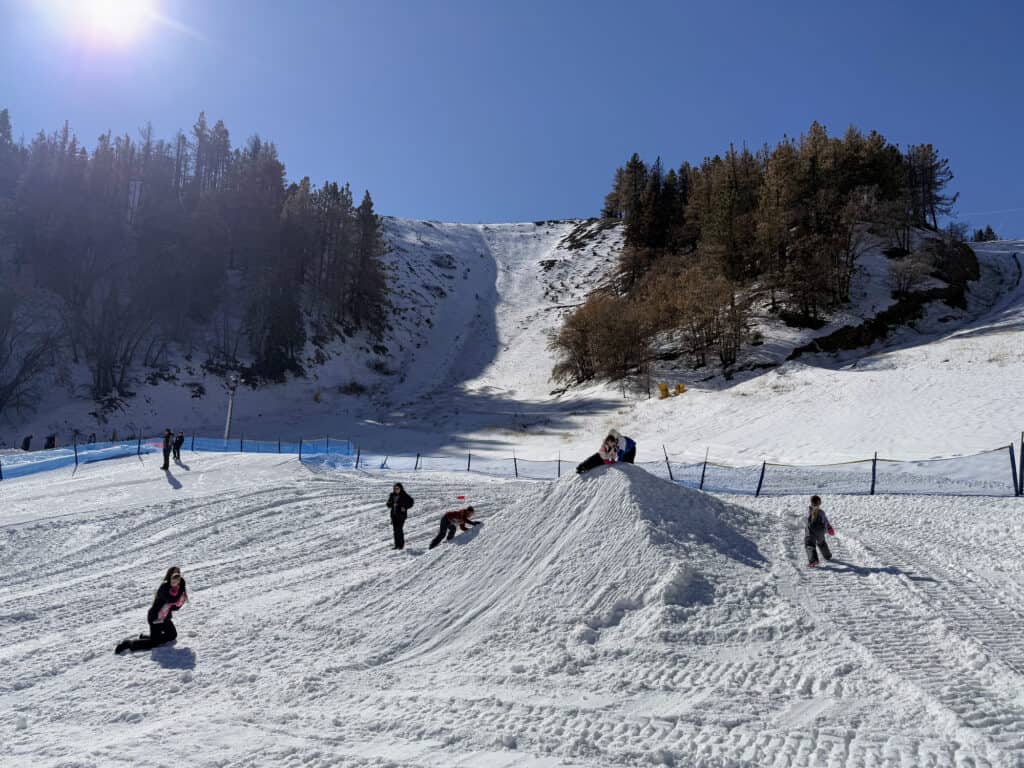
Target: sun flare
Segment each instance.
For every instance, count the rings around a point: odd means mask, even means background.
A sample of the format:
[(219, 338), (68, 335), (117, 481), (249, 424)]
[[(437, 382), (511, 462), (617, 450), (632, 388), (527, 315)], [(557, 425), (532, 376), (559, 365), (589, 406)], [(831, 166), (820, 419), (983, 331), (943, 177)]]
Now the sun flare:
[(120, 46), (129, 45), (140, 40), (158, 16), (154, 0), (51, 0), (45, 4), (56, 22), (73, 36), (97, 46)]

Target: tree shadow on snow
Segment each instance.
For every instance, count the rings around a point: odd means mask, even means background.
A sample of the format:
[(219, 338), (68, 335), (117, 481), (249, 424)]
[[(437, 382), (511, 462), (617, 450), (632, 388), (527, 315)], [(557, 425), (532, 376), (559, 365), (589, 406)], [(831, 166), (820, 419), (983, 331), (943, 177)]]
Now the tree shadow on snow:
[(187, 647), (179, 648), (172, 645), (164, 645), (152, 649), (150, 657), (162, 667), (168, 669), (173, 669), (190, 670), (195, 668), (196, 664), (196, 653)]
[(911, 572), (895, 566), (872, 567), (857, 565), (833, 558), (833, 559), (819, 566), (822, 570), (838, 573), (851, 573), (858, 576), (869, 576), (875, 574), (903, 575), (914, 581), (936, 582), (934, 578), (923, 576), (916, 576)]

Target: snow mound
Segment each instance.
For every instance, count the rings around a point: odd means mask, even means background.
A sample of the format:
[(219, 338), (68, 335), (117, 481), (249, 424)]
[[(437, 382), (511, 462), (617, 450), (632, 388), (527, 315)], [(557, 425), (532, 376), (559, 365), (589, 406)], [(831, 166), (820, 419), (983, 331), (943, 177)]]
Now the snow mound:
[(405, 552), (405, 566), (383, 574), (371, 587), (379, 599), (347, 600), (345, 604), (362, 603), (366, 606), (341, 618), (339, 647), (352, 654), (351, 636), (358, 635), (366, 655), (349, 660), (357, 668), (438, 654), (472, 654), (474, 646), (509, 647), (521, 642), (527, 655), (571, 637), (580, 643), (595, 645), (608, 635), (647, 636), (687, 616), (689, 608), (714, 602), (714, 581), (726, 560), (754, 566), (760, 559), (756, 546), (740, 532), (749, 512), (662, 480), (633, 465), (616, 465), (554, 482), (527, 486), (501, 508), (489, 508), (486, 502), (475, 504), (482, 524), (417, 557)]

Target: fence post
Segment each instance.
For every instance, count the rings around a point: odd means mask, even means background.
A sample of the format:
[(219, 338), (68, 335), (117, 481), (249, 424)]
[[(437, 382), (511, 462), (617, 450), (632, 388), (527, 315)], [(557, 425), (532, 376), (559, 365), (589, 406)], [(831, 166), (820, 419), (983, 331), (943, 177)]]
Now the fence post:
[(0, 461), (0, 481), (4, 480), (3, 479), (2, 465), (2, 461)]
[(514, 472), (515, 477), (518, 478), (517, 457), (516, 459), (515, 452), (513, 452)]
[(561, 463), (560, 456), (560, 451), (557, 457), (557, 477), (560, 478), (560, 467)]
[(303, 445), (303, 440), (300, 436), (299, 447), (299, 459), (301, 462)]
[(358, 469), (359, 467), (360, 460), (361, 454), (361, 449), (357, 447), (357, 455), (356, 459), (355, 468)]
[(325, 453), (329, 454), (329, 436), (325, 438), (326, 442), (326, 444)]
[(138, 439), (137, 452), (137, 456), (141, 456), (141, 433)]
[(704, 482), (709, 453), (709, 446), (706, 451), (706, 454), (702, 470), (701, 477), (699, 485), (699, 490), (702, 490)]
[(195, 439), (195, 433), (193, 433), (191, 441), (191, 446), (190, 450), (194, 453), (195, 447), (194, 449)]
[(244, 453), (244, 433), (242, 433), (240, 437), (240, 452)]
[(674, 482), (674, 478), (673, 476), (669, 459), (664, 443), (663, 445), (663, 450), (670, 480)]
[(1020, 496), (1021, 492), (1018, 476), (1015, 457), (1014, 448), (1012, 443), (1008, 446), (1009, 450), (1009, 453), (1014, 490), (1014, 497)]
[(1019, 467), (1019, 476), (1018, 489), (1019, 493), (1024, 494), (1024, 431), (1021, 434), (1021, 449), (1019, 455), (1021, 459)]
[(468, 454), (467, 455), (467, 472), (471, 471), (470, 470), (471, 462), (471, 453), (470, 453)]
[(78, 464), (77, 439), (77, 433), (73, 435), (73, 442), (75, 461), (75, 465), (77, 468)]
[(281, 451), (281, 441), (279, 436), (278, 443), (278, 452), (280, 455)]
[(760, 476), (755, 494), (755, 498), (759, 496), (765, 474), (766, 466), (766, 461), (763, 461)]
[(418, 453), (417, 452), (414, 467), (414, 471), (417, 471), (420, 458), (420, 454)]
[(877, 454), (876, 450), (872, 462), (871, 486), (870, 491), (870, 495), (874, 495), (875, 492), (876, 482)]

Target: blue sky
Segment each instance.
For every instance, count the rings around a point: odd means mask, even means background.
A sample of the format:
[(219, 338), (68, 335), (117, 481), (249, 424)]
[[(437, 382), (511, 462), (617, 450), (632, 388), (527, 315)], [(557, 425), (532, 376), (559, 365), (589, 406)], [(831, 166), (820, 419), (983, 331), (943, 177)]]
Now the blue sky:
[(89, 148), (106, 129), (133, 134), (148, 120), (165, 139), (192, 125), (199, 111), (224, 120), (236, 145), (255, 132), (277, 144), (291, 179), (350, 181), (357, 195), (368, 187), (381, 214), (472, 223), (597, 216), (614, 171), (633, 152), (674, 166), (725, 150), (730, 142), (755, 147), (803, 132), (814, 118), (838, 135), (851, 123), (901, 144), (930, 142), (952, 163), (959, 218), (976, 227), (990, 222), (1002, 236), (1024, 237), (1024, 52), (1021, 48), (1024, 8), (1016, 2), (757, 2), (449, 1), (249, 0), (154, 0), (167, 22), (151, 24), (130, 44), (87, 43), (58, 0), (0, 0), (0, 106), (10, 109), (16, 136), (54, 130), (66, 119)]

